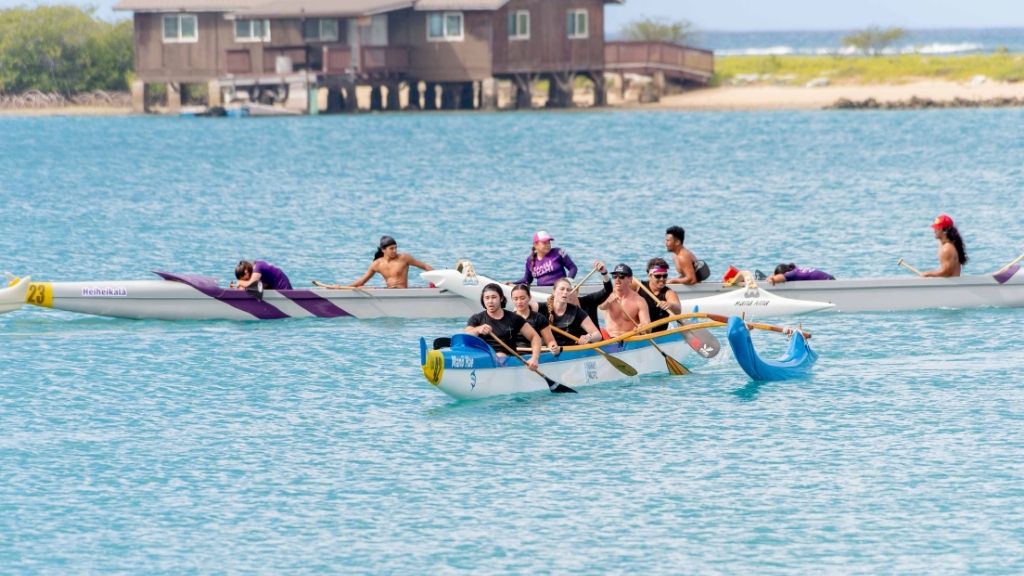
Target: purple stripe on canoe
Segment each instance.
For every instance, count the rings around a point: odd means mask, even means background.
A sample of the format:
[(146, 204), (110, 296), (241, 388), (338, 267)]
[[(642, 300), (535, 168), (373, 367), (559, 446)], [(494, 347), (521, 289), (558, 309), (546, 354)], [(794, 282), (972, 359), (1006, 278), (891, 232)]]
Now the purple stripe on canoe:
[(329, 318), (353, 316), (343, 309), (337, 306), (329, 300), (322, 297), (313, 291), (305, 290), (296, 290), (282, 290), (278, 292), (291, 300), (315, 316), (323, 318)]
[(216, 279), (212, 277), (186, 274), (181, 275), (167, 272), (154, 271), (154, 273), (169, 281), (175, 281), (183, 283), (199, 291), (205, 295), (250, 314), (257, 319), (278, 319), (289, 318), (290, 316), (274, 306), (259, 300), (244, 290), (226, 289), (219, 286)]

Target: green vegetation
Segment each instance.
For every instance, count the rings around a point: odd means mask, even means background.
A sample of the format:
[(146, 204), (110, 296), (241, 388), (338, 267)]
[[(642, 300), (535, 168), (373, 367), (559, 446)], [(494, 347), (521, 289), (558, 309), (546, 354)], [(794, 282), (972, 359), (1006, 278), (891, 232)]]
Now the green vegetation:
[(845, 36), (842, 40), (842, 46), (851, 47), (860, 52), (866, 55), (878, 55), (882, 53), (884, 49), (904, 38), (907, 35), (906, 30), (897, 27), (884, 29), (876, 26), (873, 26), (866, 29)]
[(133, 65), (133, 33), (132, 22), (128, 20), (112, 23), (96, 19), (93, 10), (69, 6), (41, 6), (34, 8), (14, 8), (0, 11), (0, 93), (20, 93), (32, 90), (70, 95), (95, 90), (126, 90)]
[(624, 39), (634, 41), (660, 41), (676, 43), (684, 43), (693, 33), (693, 24), (686, 20), (669, 21), (664, 19), (643, 18), (626, 24), (621, 31), (621, 35)]
[(937, 56), (914, 54), (872, 57), (828, 56), (739, 56), (715, 57), (715, 84), (727, 84), (738, 78), (759, 78), (755, 82), (779, 83), (801, 85), (818, 78), (828, 78), (830, 82), (842, 84), (847, 83), (900, 83), (923, 79), (937, 79), (953, 81), (967, 81), (977, 75), (983, 75), (993, 80), (1011, 82), (1024, 81), (1024, 55), (1004, 52), (992, 54)]

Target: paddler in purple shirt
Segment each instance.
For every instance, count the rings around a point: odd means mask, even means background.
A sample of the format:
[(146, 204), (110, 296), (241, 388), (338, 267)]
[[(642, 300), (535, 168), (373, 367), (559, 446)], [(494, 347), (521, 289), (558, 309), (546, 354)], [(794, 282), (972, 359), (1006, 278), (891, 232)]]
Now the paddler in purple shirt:
[(258, 282), (262, 281), (264, 289), (280, 290), (293, 288), (286, 274), (280, 269), (265, 261), (259, 260), (251, 262), (242, 259), (236, 267), (235, 272), (238, 283), (232, 283), (230, 287), (245, 289)]
[(792, 262), (787, 264), (779, 264), (776, 268), (773, 275), (768, 279), (773, 285), (789, 281), (826, 280), (834, 280), (835, 278), (830, 274), (824, 271), (818, 269), (805, 267), (798, 267)]
[(533, 249), (525, 264), (525, 276), (514, 283), (529, 285), (536, 279), (536, 286), (552, 286), (558, 279), (566, 277), (575, 278), (577, 271), (576, 266), (565, 250), (550, 246), (553, 239), (547, 232), (542, 230), (533, 235)]

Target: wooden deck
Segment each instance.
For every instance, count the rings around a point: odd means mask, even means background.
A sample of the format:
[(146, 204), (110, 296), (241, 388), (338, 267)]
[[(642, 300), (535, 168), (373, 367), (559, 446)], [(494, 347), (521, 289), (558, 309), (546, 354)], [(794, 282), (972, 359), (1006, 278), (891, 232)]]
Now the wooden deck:
[(614, 41), (605, 43), (605, 71), (617, 73), (632, 73), (646, 75), (664, 74), (665, 79), (683, 83), (708, 84), (714, 73), (714, 59), (713, 52), (666, 42), (649, 42)]

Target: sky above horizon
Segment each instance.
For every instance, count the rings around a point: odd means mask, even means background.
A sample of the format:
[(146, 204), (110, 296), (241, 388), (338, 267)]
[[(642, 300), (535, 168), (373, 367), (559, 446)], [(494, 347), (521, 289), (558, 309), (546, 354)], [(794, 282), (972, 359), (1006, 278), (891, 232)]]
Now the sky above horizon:
[[(912, 28), (971, 28), (1024, 27), (1024, 0), (860, 0), (842, 3), (825, 0), (720, 0), (697, 2), (686, 0), (626, 0), (624, 5), (609, 4), (606, 13), (606, 29), (610, 32), (618, 31), (625, 23), (643, 17), (690, 20), (699, 30), (846, 30), (863, 28), (872, 25)], [(128, 17), (128, 13), (111, 11), (117, 0), (73, 0), (39, 2), (34, 0), (0, 0), (0, 9), (41, 4), (69, 4), (95, 7), (99, 16), (105, 19)]]

